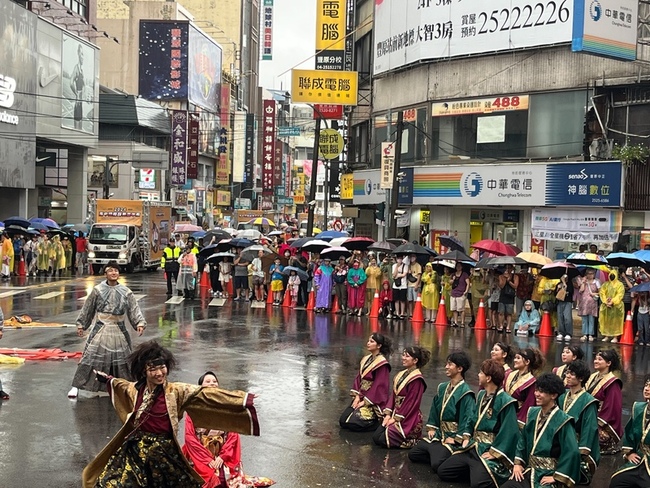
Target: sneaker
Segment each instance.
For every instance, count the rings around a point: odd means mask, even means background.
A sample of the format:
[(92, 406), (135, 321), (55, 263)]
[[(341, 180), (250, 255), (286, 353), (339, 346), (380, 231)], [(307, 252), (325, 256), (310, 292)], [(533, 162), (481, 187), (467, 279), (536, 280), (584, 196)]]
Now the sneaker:
[(388, 319), (392, 319), (392, 315), (390, 314), (389, 314), (385, 317)]
[(570, 341), (572, 339), (571, 335), (568, 335), (568, 334), (564, 336), (564, 340), (566, 341)]
[(588, 338), (586, 335), (583, 335), (580, 339), (581, 342), (586, 342)]
[(601, 341), (602, 342), (609, 342), (609, 337), (605, 336)]
[(615, 336), (613, 339), (612, 337), (611, 343), (618, 343), (618, 340)]
[(78, 388), (74, 387), (72, 387), (68, 393), (67, 396), (69, 398), (77, 398), (78, 394)]
[(562, 334), (557, 334), (556, 339), (558, 341), (562, 341), (564, 337)]
[(589, 342), (594, 342), (595, 338), (594, 336), (589, 336)]
[(641, 342), (639, 342), (638, 345), (643, 346), (645, 346), (645, 343)]

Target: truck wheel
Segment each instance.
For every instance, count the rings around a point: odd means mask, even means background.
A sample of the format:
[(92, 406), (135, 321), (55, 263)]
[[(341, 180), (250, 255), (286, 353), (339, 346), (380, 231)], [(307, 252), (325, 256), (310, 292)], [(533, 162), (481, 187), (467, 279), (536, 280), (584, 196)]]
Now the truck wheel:
[(94, 275), (98, 275), (101, 274), (102, 266), (99, 264), (92, 264), (92, 268), (93, 272)]

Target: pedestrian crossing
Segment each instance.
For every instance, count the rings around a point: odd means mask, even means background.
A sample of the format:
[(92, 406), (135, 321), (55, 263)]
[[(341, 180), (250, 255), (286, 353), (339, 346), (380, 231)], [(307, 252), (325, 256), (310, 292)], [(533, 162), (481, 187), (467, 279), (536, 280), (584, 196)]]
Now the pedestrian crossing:
[[(134, 296), (136, 299), (136, 301), (138, 301), (147, 296), (146, 294), (134, 294)], [(77, 301), (85, 301), (88, 297), (90, 295), (86, 295), (77, 299)]]
[(54, 292), (51, 292), (41, 295), (34, 297), (35, 300), (47, 300), (65, 294), (65, 291), (58, 291)]

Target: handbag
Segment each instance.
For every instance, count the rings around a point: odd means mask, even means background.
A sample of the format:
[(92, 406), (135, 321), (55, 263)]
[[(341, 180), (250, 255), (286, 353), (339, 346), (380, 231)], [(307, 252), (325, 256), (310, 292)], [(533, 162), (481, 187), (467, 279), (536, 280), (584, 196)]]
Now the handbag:
[(402, 284), (402, 278), (400, 277), (394, 279), (394, 285), (399, 288)]
[(560, 301), (564, 301), (566, 297), (566, 290), (565, 288), (561, 288), (556, 294), (556, 299)]
[(515, 289), (508, 283), (506, 283), (504, 287), (502, 289), (502, 294), (507, 297), (514, 297), (516, 293)]
[(407, 276), (407, 280), (412, 283), (416, 283), (417, 282), (417, 278), (412, 274), (409, 272)]

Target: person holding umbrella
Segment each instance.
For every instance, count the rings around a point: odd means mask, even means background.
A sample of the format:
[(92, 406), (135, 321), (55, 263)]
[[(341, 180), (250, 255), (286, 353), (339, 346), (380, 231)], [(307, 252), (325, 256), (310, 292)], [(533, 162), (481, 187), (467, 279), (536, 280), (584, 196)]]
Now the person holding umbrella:
[(318, 313), (327, 312), (331, 307), (331, 294), (333, 281), (332, 278), (333, 270), (330, 258), (324, 258), (314, 273), (313, 282), (316, 295), (315, 306), (315, 312)]
[(347, 277), (349, 269), (344, 256), (340, 256), (338, 262), (334, 268), (333, 278), (334, 282), (335, 294), (339, 303), (339, 311), (336, 313), (343, 314), (347, 313)]
[(450, 294), (451, 298), (451, 303), (450, 307), (453, 314), (451, 326), (465, 328), (465, 317), (466, 297), (470, 287), (470, 279), (468, 274), (463, 270), (463, 266), (461, 262), (457, 262), (455, 271), (452, 278), (451, 290)]
[(514, 267), (511, 265), (506, 265), (506, 270), (499, 278), (499, 283), (498, 285), (501, 290), (499, 298), (499, 314), (500, 328), (505, 330), (506, 333), (511, 333), (511, 328), (512, 316), (514, 312), (514, 307), (516, 292), (519, 282), (519, 278), (514, 272)]
[(602, 341), (607, 342), (611, 339), (611, 343), (618, 343), (618, 337), (623, 334), (624, 312), (624, 306), (623, 301), (625, 290), (623, 283), (617, 279), (616, 272), (613, 271), (609, 273), (609, 280), (600, 287), (599, 294), (601, 302), (599, 314), (599, 324), (603, 337)]
[(362, 315), (365, 302), (365, 292), (367, 276), (359, 260), (354, 260), (352, 269), (349, 270), (347, 276), (347, 285), (348, 299), (349, 315), (357, 314), (358, 316)]
[(403, 256), (397, 256), (397, 262), (392, 266), (393, 288), (393, 298), (395, 306), (395, 318), (402, 319), (406, 318), (406, 310), (407, 288), (406, 277), (408, 273), (408, 265), (403, 262), (404, 258)]
[(593, 343), (595, 336), (595, 319), (598, 315), (598, 308), (599, 290), (602, 284), (595, 277), (595, 269), (591, 268), (586, 268), (585, 277), (579, 279), (578, 314), (581, 318), (582, 322), (582, 333), (581, 342), (589, 341)]
[(642, 346), (650, 346), (650, 308), (648, 304), (648, 291), (643, 291), (641, 292), (636, 292), (634, 299), (633, 309), (636, 309), (636, 314), (638, 327), (639, 339), (638, 344)]

